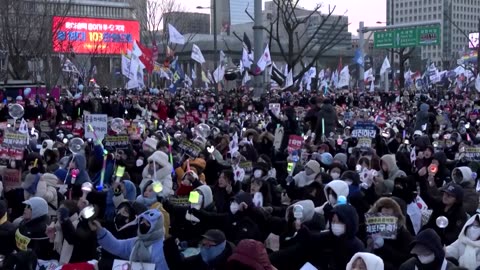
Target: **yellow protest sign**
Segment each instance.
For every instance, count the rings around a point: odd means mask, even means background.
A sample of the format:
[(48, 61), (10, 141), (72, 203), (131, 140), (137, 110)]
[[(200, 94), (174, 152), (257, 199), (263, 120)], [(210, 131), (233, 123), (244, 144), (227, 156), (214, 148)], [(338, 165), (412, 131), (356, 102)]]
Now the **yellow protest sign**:
[(18, 249), (22, 251), (26, 251), (29, 244), (31, 240), (31, 239), (25, 236), (20, 233), (19, 229), (18, 228), (15, 234), (16, 245)]

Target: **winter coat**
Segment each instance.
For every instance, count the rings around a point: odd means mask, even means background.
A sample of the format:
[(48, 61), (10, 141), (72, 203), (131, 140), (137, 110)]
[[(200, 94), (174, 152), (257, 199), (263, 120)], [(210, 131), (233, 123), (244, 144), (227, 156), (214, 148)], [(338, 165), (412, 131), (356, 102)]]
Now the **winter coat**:
[[(54, 251), (53, 243), (50, 243), (48, 238), (46, 234), (46, 229), (48, 225), (49, 219), (48, 215), (43, 215), (28, 221), (22, 221), (19, 226), (16, 232), (16, 235), (19, 234), (21, 238), (22, 236), (30, 239), (27, 247), (35, 252), (38, 258), (38, 259), (47, 260), (55, 259), (57, 257)], [(20, 250), (23, 249), (17, 240), (17, 249)], [(17, 235), (15, 238), (18, 239)]]
[(36, 193), (32, 195), (25, 191), (24, 192), (25, 199), (27, 200), (32, 197), (40, 197), (44, 199), (48, 203), (49, 209), (49, 216), (56, 216), (56, 212), (58, 208), (58, 200), (56, 187), (58, 183), (58, 178), (52, 174), (46, 173), (41, 176), (37, 184)]
[[(316, 143), (320, 142), (321, 138), (323, 134), (328, 138), (330, 133), (335, 131), (336, 128), (338, 124), (338, 120), (336, 111), (334, 106), (330, 104), (323, 104), (320, 110), (317, 115), (317, 122), (315, 131), (316, 137)], [(324, 123), (325, 131), (322, 130), (322, 118)]]
[(464, 226), (456, 241), (450, 245), (446, 247), (446, 258), (454, 258), (459, 261), (459, 266), (464, 267), (468, 269), (473, 269), (478, 266), (480, 266), (480, 239), (474, 241), (466, 236), (466, 229), (471, 225), (480, 218), (480, 214), (476, 214), (469, 219)]
[(212, 191), (215, 205), (218, 213), (226, 213), (230, 211), (230, 203), (234, 195), (233, 189), (230, 194), (228, 194), (225, 188), (221, 188), (216, 185), (212, 188)]
[(424, 103), (420, 105), (420, 111), (416, 113), (416, 118), (414, 130), (418, 130), (422, 131), (422, 126), (429, 123), (430, 115), (431, 115), (429, 112), (429, 105)]
[[(463, 202), (463, 206), (466, 212), (470, 215), (474, 215), (478, 209), (479, 203), (479, 198), (478, 194), (475, 189), (475, 181), (472, 177), (472, 170), (468, 167), (456, 167), (452, 172), (452, 179), (463, 188), (464, 193)], [(458, 170), (461, 172), (462, 178), (457, 180), (454, 176)]]
[(172, 166), (169, 162), (168, 155), (161, 151), (155, 151), (148, 159), (149, 162), (154, 162), (160, 165), (162, 168), (155, 167), (156, 173), (150, 172), (149, 169), (150, 166), (145, 166), (145, 167), (142, 173), (143, 180), (140, 184), (140, 190), (144, 190), (144, 186), (148, 180), (160, 181), (163, 188), (160, 194), (161, 197), (166, 197), (172, 195), (174, 195), (172, 177)]
[(347, 265), (346, 270), (352, 270), (353, 265), (355, 261), (359, 258), (362, 259), (366, 266), (366, 270), (384, 270), (384, 264), (383, 259), (373, 254), (364, 252), (358, 252), (351, 258), (349, 263)]
[(369, 212), (370, 213), (379, 213), (383, 207), (384, 208), (392, 209), (394, 213), (394, 216), (398, 218), (397, 229), (397, 234), (395, 239), (384, 239), (384, 243), (382, 247), (375, 249), (372, 248), (372, 253), (382, 258), (383, 258), (384, 265), (386, 270), (397, 269), (404, 262), (411, 257), (410, 252), (410, 248), (409, 246), (413, 239), (412, 235), (410, 233), (406, 228), (406, 222), (405, 217), (400, 207), (400, 205), (390, 198), (381, 198), (373, 205)]
[(337, 200), (339, 196), (343, 196), (348, 199), (349, 193), (349, 187), (347, 183), (345, 181), (341, 180), (333, 180), (325, 186), (324, 190), (325, 198), (327, 198), (327, 202), (323, 205), (315, 208), (315, 211), (320, 214), (324, 215), (326, 221), (330, 220), (332, 216), (331, 212), (333, 208), (336, 205), (331, 205), (329, 201), (328, 200), (328, 191), (331, 190), (337, 195)]
[(246, 239), (241, 241), (235, 249), (233, 253), (229, 258), (227, 263), (228, 269), (237, 269), (232, 266), (236, 265), (240, 265), (244, 266), (242, 269), (268, 270), (277, 270), (271, 263), (264, 245), (260, 242), (255, 240), (250, 239)]
[(15, 239), (15, 232), (16, 228), (15, 225), (8, 221), (6, 221), (6, 222), (0, 225), (0, 243), (2, 243), (0, 246), (0, 255), (2, 255), (6, 256), (10, 254), (14, 251), (16, 246)]
[(384, 173), (382, 169), (378, 172), (378, 176), (384, 178), (383, 182), (376, 184), (375, 187), (376, 193), (379, 195), (387, 194), (391, 194), (393, 190), (394, 186), (394, 180), (397, 178), (406, 176), (405, 172), (401, 171), (396, 164), (396, 160), (395, 155), (385, 155), (381, 157), (381, 162), (385, 163), (388, 167), (388, 171)]
[(358, 231), (358, 216), (354, 208), (349, 205), (338, 205), (332, 210), (345, 225), (346, 229), (345, 234), (336, 237), (331, 230), (318, 233), (311, 233), (304, 225), (298, 232), (298, 239), (299, 243), (295, 245), (270, 254), (270, 259), (273, 265), (279, 269), (300, 269), (307, 261), (319, 269), (345, 269), (348, 262), (354, 254), (365, 250), (363, 243), (355, 236)]
[(65, 220), (67, 221), (61, 223), (61, 226), (64, 238), (68, 243), (73, 246), (73, 250), (72, 255), (69, 262), (74, 263), (85, 262), (91, 260), (96, 259), (96, 249), (97, 245), (95, 233), (91, 231), (88, 224), (88, 220), (82, 219), (81, 218), (76, 228), (74, 226), (70, 219)]

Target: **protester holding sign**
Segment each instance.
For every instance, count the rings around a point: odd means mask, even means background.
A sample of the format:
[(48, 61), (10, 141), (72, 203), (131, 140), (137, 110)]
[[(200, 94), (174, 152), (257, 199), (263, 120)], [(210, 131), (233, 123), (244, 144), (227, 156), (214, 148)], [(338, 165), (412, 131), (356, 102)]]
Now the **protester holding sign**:
[[(398, 269), (398, 266), (409, 258), (409, 245), (413, 239), (405, 224), (405, 217), (400, 207), (396, 201), (390, 198), (380, 198), (368, 212), (366, 222), (367, 229), (366, 230), (369, 235), (367, 239), (367, 249), (378, 256), (382, 257), (386, 270), (394, 269)], [(385, 220), (386, 217), (394, 217), (395, 224), (383, 223), (369, 223), (369, 218), (375, 216)], [(387, 233), (388, 228), (387, 227), (396, 228), (393, 230)], [(378, 230), (371, 227), (379, 228)]]

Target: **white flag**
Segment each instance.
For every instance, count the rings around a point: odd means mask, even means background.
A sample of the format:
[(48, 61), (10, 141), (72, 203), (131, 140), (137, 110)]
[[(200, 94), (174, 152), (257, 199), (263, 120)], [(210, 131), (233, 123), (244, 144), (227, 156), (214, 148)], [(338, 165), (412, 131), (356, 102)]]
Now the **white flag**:
[(192, 67), (191, 76), (193, 80), (196, 80), (197, 76), (196, 78), (196, 73), (194, 69)]
[(374, 92), (375, 87), (374, 82), (374, 80), (372, 80), (370, 86), (370, 92)]
[(220, 51), (220, 60), (219, 58), (220, 62), (220, 65), (224, 64), (224, 63), (226, 60), (226, 56), (224, 52), (222, 51), (224, 50)]
[(337, 87), (340, 88), (344, 87), (349, 85), (350, 77), (348, 65), (341, 70), (339, 77), (339, 79)]
[(373, 76), (373, 69), (372, 68), (368, 69), (366, 72), (365, 70), (364, 77), (364, 81), (370, 81)]
[(251, 80), (251, 78), (248, 73), (249, 72), (245, 72), (245, 74), (242, 80), (242, 86), (244, 86), (248, 83), (247, 82)]
[(260, 58), (257, 63), (257, 65), (260, 69), (263, 72), (267, 66), (271, 64), (271, 57), (269, 49), (269, 46), (267, 45), (262, 56)]
[(294, 82), (293, 81), (293, 75), (292, 70), (289, 70), (287, 75), (286, 78), (285, 88), (287, 88), (291, 86), (293, 86)]
[(225, 69), (223, 65), (219, 65), (215, 71), (214, 70), (213, 77), (214, 79), (216, 83), (217, 83), (223, 80), (225, 73)]
[(175, 27), (170, 24), (168, 24), (169, 38), (170, 43), (174, 43), (183, 45), (184, 43), (185, 45), (185, 39), (183, 35), (179, 32), (178, 31)]
[(136, 40), (135, 39), (133, 43), (132, 54), (138, 57), (140, 57), (142, 55), (142, 51), (141, 50), (137, 44)]
[(206, 62), (204, 57), (199, 47), (195, 44), (193, 44), (192, 49), (191, 58), (197, 62), (201, 64), (205, 63)]
[(28, 132), (28, 123), (25, 121), (26, 120), (22, 118), (19, 128), (19, 132), (25, 134), (29, 133)]
[(244, 47), (242, 53), (242, 57), (241, 61), (244, 68), (250, 68), (252, 63), (252, 62), (249, 55), (247, 50)]
[(391, 68), (388, 58), (389, 57), (385, 57), (385, 59), (381, 67), (380, 74), (383, 75), (387, 70)]
[(189, 86), (191, 86), (193, 83), (189, 76), (186, 74), (185, 75), (185, 83)]

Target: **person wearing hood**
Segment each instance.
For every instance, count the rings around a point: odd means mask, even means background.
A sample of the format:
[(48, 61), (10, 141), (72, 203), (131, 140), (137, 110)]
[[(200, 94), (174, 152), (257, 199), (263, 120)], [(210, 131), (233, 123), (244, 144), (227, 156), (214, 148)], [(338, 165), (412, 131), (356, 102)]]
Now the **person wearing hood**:
[(304, 188), (314, 182), (319, 173), (321, 172), (320, 165), (316, 160), (309, 160), (306, 164), (303, 171), (299, 172), (295, 176), (291, 176), (287, 177), (287, 193), (292, 200), (302, 199), (305, 193)]
[(33, 174), (31, 173), (26, 176), (25, 180), (21, 185), (24, 191), (24, 197), (26, 201), (32, 197), (40, 197), (44, 199), (47, 203), (49, 207), (49, 216), (56, 216), (56, 212), (58, 208), (58, 200), (56, 187), (58, 184), (58, 178), (54, 174), (46, 173), (42, 175), (38, 173), (39, 174)]
[(345, 181), (341, 180), (333, 180), (325, 186), (324, 191), (325, 196), (327, 200), (324, 205), (315, 208), (316, 212), (323, 215), (326, 221), (330, 220), (332, 216), (332, 211), (334, 207), (338, 204), (338, 199), (341, 195), (348, 199), (349, 191), (349, 186)]
[(458, 167), (452, 170), (452, 180), (463, 188), (464, 194), (463, 201), (463, 205), (466, 212), (470, 215), (474, 215), (477, 211), (479, 204), (479, 198), (478, 194), (475, 189), (475, 182), (474, 175), (471, 169), (465, 166), (466, 167)]
[(43, 155), (44, 158), (46, 162), (46, 172), (51, 173), (53, 173), (60, 168), (59, 164), (58, 163), (59, 159), (59, 155), (57, 150), (55, 150), (47, 149)]
[(133, 262), (150, 263), (155, 265), (155, 270), (167, 270), (169, 269), (165, 258), (163, 249), (164, 233), (163, 217), (160, 211), (154, 209), (152, 210), (148, 210), (140, 215), (137, 220), (138, 232), (137, 230), (138, 236), (133, 238), (122, 240), (116, 238), (107, 230), (103, 228), (97, 220), (89, 222), (90, 227), (92, 231), (96, 232), (98, 244), (102, 246), (106, 250), (112, 254), (118, 256), (124, 260), (128, 260)]
[(373, 254), (364, 252), (358, 252), (352, 257), (347, 265), (346, 270), (384, 270), (384, 264), (383, 259)]
[(375, 189), (376, 193), (380, 196), (386, 194), (391, 194), (393, 190), (394, 186), (394, 180), (399, 177), (406, 176), (405, 172), (401, 171), (396, 164), (396, 160), (395, 155), (384, 155), (381, 159), (381, 170), (379, 171), (377, 176), (374, 176)]
[[(323, 104), (319, 111), (317, 115), (317, 122), (315, 132), (316, 135), (315, 142), (317, 144), (321, 143), (322, 137), (323, 135), (329, 137), (330, 132), (335, 132), (335, 130), (338, 125), (338, 121), (337, 114), (335, 108), (331, 103), (331, 99), (324, 99)], [(325, 128), (325, 130), (322, 129)]]
[(440, 238), (434, 230), (430, 229), (426, 229), (418, 234), (415, 238), (415, 240), (410, 244), (411, 252), (414, 256), (405, 262), (400, 266), (399, 270), (438, 270), (436, 269), (445, 270), (453, 270), (458, 269), (454, 264), (446, 260), (445, 256), (445, 252)]
[(266, 250), (264, 244), (258, 241), (250, 239), (246, 239), (239, 242), (232, 255), (228, 259), (227, 265), (227, 269), (237, 270), (277, 270), (271, 263)]
[(457, 260), (460, 266), (469, 269), (474, 269), (480, 265), (480, 214), (475, 214), (467, 221), (459, 235), (457, 240), (450, 245), (446, 247), (446, 258), (453, 258)]
[(414, 130), (424, 130), (423, 128), (426, 124), (428, 129), (429, 120), (435, 117), (434, 116), (431, 112), (430, 114), (429, 110), (430, 106), (428, 104), (424, 103), (423, 102), (420, 106), (420, 110), (417, 112), (416, 117), (415, 123)]
[(15, 241), (15, 232), (16, 228), (15, 225), (11, 223), (8, 219), (8, 210), (6, 202), (4, 200), (0, 200), (0, 243), (3, 243), (0, 246), (0, 255), (6, 256), (12, 253), (15, 249), (16, 244)]
[[(430, 228), (436, 231), (439, 236), (440, 234), (443, 243), (448, 245), (456, 241), (467, 219), (466, 213), (463, 207), (463, 202), (464, 192), (462, 187), (455, 183), (450, 183), (442, 188), (443, 195), (440, 200), (435, 198), (432, 194), (434, 191), (429, 191), (427, 185), (426, 181), (421, 180), (419, 181), (420, 187), (420, 195), (431, 210), (433, 210), (428, 222), (424, 225), (422, 229)], [(445, 216), (449, 221), (446, 228), (439, 228), (436, 224), (436, 219), (441, 216)]]
[(176, 181), (177, 181), (178, 186), (182, 186), (181, 185), (185, 178), (184, 178), (186, 173), (188, 173), (188, 166), (190, 169), (190, 171), (192, 171), (196, 174), (199, 181), (204, 184), (206, 183), (204, 171), (206, 167), (207, 164), (205, 160), (201, 158), (196, 158), (192, 159), (189, 159), (183, 162), (182, 166), (178, 167), (175, 169), (175, 173), (177, 177)]
[(372, 207), (368, 213), (371, 214), (381, 214), (387, 216), (393, 216), (397, 218), (397, 231), (394, 239), (384, 239), (380, 236), (369, 236), (367, 240), (367, 247), (370, 251), (383, 259), (386, 270), (393, 270), (398, 269), (398, 267), (410, 257), (409, 250), (410, 252), (409, 245), (413, 239), (412, 236), (405, 226), (405, 218), (399, 205), (396, 201), (391, 198), (380, 198)]
[(179, 196), (188, 196), (191, 191), (203, 184), (199, 179), (199, 177), (195, 171), (191, 170), (184, 173), (183, 174), (182, 180), (177, 190), (176, 191), (176, 195)]
[(142, 205), (148, 209), (155, 209), (159, 210), (162, 214), (164, 218), (164, 226), (165, 236), (168, 237), (170, 236), (169, 232), (170, 228), (170, 215), (164, 208), (162, 202), (162, 198), (159, 196), (160, 192), (155, 192), (153, 187), (155, 183), (151, 180), (146, 183), (145, 191), (143, 190), (142, 194), (137, 197), (136, 202)]
[[(124, 201), (118, 206), (116, 210), (116, 214), (112, 222), (106, 222), (106, 229), (117, 239), (122, 240), (132, 238), (137, 236), (138, 225), (137, 224), (137, 217), (143, 213), (148, 210), (144, 205), (136, 202)], [(102, 249), (101, 258), (98, 264), (99, 269), (111, 269), (113, 265), (114, 260), (120, 257), (113, 255), (104, 249)]]
[(230, 205), (230, 213), (217, 213), (200, 210), (194, 208), (190, 209), (191, 213), (209, 228), (217, 228), (225, 232), (227, 239), (235, 244), (244, 239), (253, 239), (264, 242), (270, 233), (269, 229), (267, 216), (262, 208), (255, 207), (252, 197), (248, 192), (241, 191), (236, 194)]
[(80, 154), (75, 154), (69, 164), (69, 173), (64, 183), (68, 185), (71, 192), (72, 199), (81, 197), (82, 195), (81, 187), (83, 183), (91, 182), (88, 174), (86, 168), (86, 159), (84, 155)]
[(174, 194), (173, 188), (172, 175), (172, 166), (169, 162), (169, 159), (167, 154), (161, 151), (156, 151), (150, 156), (148, 158), (149, 165), (145, 167), (142, 173), (143, 180), (140, 184), (140, 188), (142, 191), (145, 187), (145, 183), (149, 180), (159, 181), (162, 185), (161, 197), (166, 197)]
[[(287, 207), (284, 219), (272, 216), (269, 221), (272, 233), (280, 236), (280, 249), (281, 249), (295, 245), (297, 241), (296, 237), (298, 228), (305, 225), (311, 232), (319, 232), (325, 229), (325, 221), (323, 216), (314, 211), (314, 203), (310, 200), (301, 200)], [(293, 212), (298, 209), (301, 209), (301, 214)], [(296, 218), (295, 215), (299, 215)]]
[(183, 258), (173, 238), (165, 240), (164, 245), (165, 256), (167, 259), (168, 264), (171, 270), (195, 269), (200, 270), (208, 270), (212, 269), (219, 270), (227, 270), (226, 263), (227, 265), (227, 259), (233, 254), (234, 245), (227, 241), (225, 235), (221, 230), (212, 229), (205, 232), (202, 236), (202, 240), (200, 246), (200, 253), (186, 258)]
[(46, 230), (49, 223), (48, 208), (48, 204), (43, 198), (37, 197), (33, 197), (23, 202), (25, 206), (23, 216), (15, 220), (14, 224), (19, 223), (18, 228), (15, 234), (16, 245), (18, 251), (25, 251), (28, 249), (32, 249), (39, 259), (46, 260), (54, 259), (56, 256), (54, 252), (53, 245), (46, 234)]
[[(235, 194), (241, 188), (237, 185), (236, 187), (232, 170), (223, 170), (220, 175), (216, 184), (212, 187), (213, 199), (218, 213), (227, 213), (230, 211), (229, 206), (232, 199)], [(239, 182), (236, 183), (240, 184)]]
[(201, 185), (191, 192), (198, 193), (198, 202), (190, 202), (190, 205), (186, 206), (180, 205), (173, 205), (170, 201), (166, 200), (162, 203), (165, 209), (169, 214), (172, 221), (170, 230), (170, 234), (182, 241), (186, 241), (190, 247), (197, 246), (200, 240), (199, 236), (213, 226), (209, 222), (205, 222), (193, 213), (196, 211), (203, 211), (207, 213), (216, 213), (215, 205), (213, 201), (213, 197), (211, 189), (208, 185)]
[(439, 188), (444, 185), (444, 182), (448, 183), (451, 181), (450, 176), (451, 175), (450, 171), (447, 166), (447, 157), (445, 153), (443, 152), (438, 152), (433, 155), (433, 159), (431, 163), (437, 166), (438, 170), (434, 175), (434, 180), (437, 187), (438, 188)]
[(394, 189), (392, 193), (393, 197), (401, 206), (405, 205), (404, 209), (404, 214), (406, 218), (406, 228), (412, 235), (416, 235), (421, 230), (422, 224), (422, 212), (418, 205), (416, 201), (417, 195), (417, 184), (414, 176), (409, 176), (407, 177), (396, 178), (394, 183), (395, 183)]
[(332, 211), (332, 216), (329, 222), (331, 225), (328, 231), (324, 231), (317, 233), (312, 233), (306, 226), (302, 226), (298, 232), (298, 244), (285, 249), (284, 248), (269, 255), (273, 265), (280, 270), (285, 269), (300, 269), (303, 264), (307, 261), (319, 269), (345, 269), (347, 264), (353, 255), (357, 253), (365, 250), (364, 245), (361, 240), (356, 237), (358, 230), (358, 214), (353, 206), (346, 204), (342, 204), (334, 207)]

